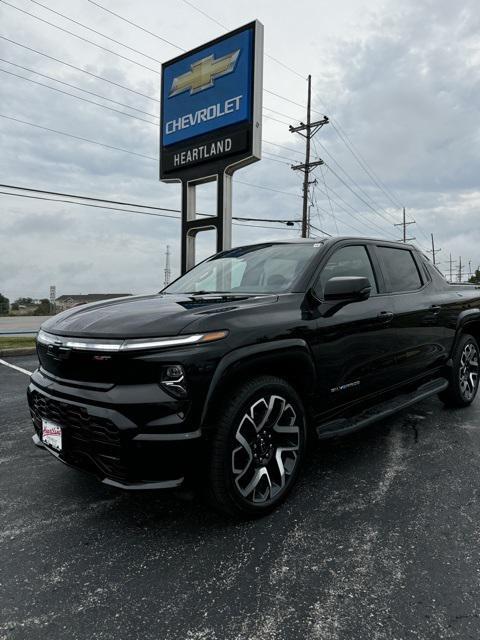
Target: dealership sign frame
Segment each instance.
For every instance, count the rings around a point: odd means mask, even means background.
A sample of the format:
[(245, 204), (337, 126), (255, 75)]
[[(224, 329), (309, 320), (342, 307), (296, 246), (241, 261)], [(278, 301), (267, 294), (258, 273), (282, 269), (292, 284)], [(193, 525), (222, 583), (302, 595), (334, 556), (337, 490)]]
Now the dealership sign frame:
[[(263, 72), (263, 25), (256, 20), (179, 56), (163, 64), (161, 76), (160, 163), (160, 181), (182, 183), (182, 252), (181, 269), (183, 273), (195, 264), (195, 238), (200, 231), (214, 229), (217, 233), (217, 252), (231, 247), (231, 208), (232, 196), (231, 177), (236, 170), (261, 159)], [(195, 190), (197, 185), (212, 181), (217, 181), (217, 215), (198, 219), (195, 204)]]

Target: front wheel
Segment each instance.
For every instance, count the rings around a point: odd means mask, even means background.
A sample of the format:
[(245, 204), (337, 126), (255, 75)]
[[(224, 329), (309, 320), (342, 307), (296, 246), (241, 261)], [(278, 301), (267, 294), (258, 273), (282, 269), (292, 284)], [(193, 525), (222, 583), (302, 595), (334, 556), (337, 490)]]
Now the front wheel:
[(261, 376), (232, 390), (232, 396), (220, 411), (212, 445), (209, 473), (209, 495), (214, 507), (230, 515), (248, 517), (262, 516), (272, 510), (284, 500), (296, 481), (304, 454), (306, 439), (306, 424), (302, 402), (295, 390), (285, 380), (271, 376)]
[(474, 400), (478, 390), (479, 380), (479, 355), (480, 353), (478, 344), (474, 337), (468, 334), (463, 334), (460, 339), (453, 358), (451, 375), (449, 387), (444, 391), (439, 394), (441, 399), (446, 405), (454, 407), (464, 407), (470, 405)]

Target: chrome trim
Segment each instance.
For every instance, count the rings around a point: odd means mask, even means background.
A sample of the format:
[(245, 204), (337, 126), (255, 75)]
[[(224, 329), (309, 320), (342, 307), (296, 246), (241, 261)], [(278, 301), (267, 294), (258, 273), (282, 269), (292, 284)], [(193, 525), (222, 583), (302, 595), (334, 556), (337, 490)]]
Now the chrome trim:
[[(52, 345), (61, 348), (67, 348), (79, 350), (100, 351), (114, 352), (162, 348), (166, 347), (198, 344), (204, 341), (209, 342), (208, 337), (210, 333), (218, 334), (222, 332), (217, 331), (207, 333), (182, 336), (151, 338), (129, 339), (96, 341), (99, 339), (87, 339), (69, 338), (47, 333), (43, 330), (40, 330), (37, 336), (37, 341), (46, 345)], [(223, 336), (211, 341), (213, 342), (227, 336), (226, 330)]]
[(182, 441), (200, 438), (202, 434), (201, 428), (196, 430), (197, 431), (178, 433), (142, 433), (134, 436), (133, 441)]
[(200, 342), (203, 338), (205, 334), (193, 334), (193, 335), (177, 337), (167, 338), (139, 339), (135, 339), (125, 340), (121, 348), (123, 350), (146, 349), (160, 347), (167, 347), (172, 346), (194, 344)]
[(103, 479), (101, 483), (117, 488), (128, 490), (143, 490), (166, 489), (180, 487), (183, 483), (184, 477), (181, 478), (156, 482), (134, 483), (123, 483), (107, 478)]
[(35, 445), (40, 448), (45, 448), (45, 446), (37, 434), (35, 434), (32, 436), (32, 440)]

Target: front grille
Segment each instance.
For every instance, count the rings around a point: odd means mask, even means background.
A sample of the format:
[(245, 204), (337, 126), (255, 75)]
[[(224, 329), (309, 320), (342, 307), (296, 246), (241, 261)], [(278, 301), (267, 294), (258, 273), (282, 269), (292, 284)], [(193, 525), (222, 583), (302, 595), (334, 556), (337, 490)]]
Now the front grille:
[(57, 401), (33, 390), (30, 400), (30, 407), (36, 432), (41, 438), (42, 419), (47, 419), (62, 427), (62, 452), (61, 457), (68, 463), (118, 479), (125, 480), (127, 476), (127, 469), (122, 459), (121, 435), (115, 424), (108, 419), (90, 415), (85, 407)]

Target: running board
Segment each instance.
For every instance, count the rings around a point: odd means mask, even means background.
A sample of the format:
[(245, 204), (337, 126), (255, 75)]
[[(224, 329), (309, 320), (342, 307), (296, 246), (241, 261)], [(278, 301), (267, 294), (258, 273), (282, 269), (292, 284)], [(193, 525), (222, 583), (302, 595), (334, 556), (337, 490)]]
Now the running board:
[(439, 378), (420, 386), (415, 392), (401, 395), (391, 400), (385, 401), (375, 406), (364, 411), (357, 416), (350, 419), (344, 418), (337, 419), (320, 425), (316, 428), (318, 438), (323, 439), (335, 436), (347, 434), (360, 429), (372, 423), (390, 416), (416, 403), (440, 392), (446, 389), (449, 383), (445, 378)]

